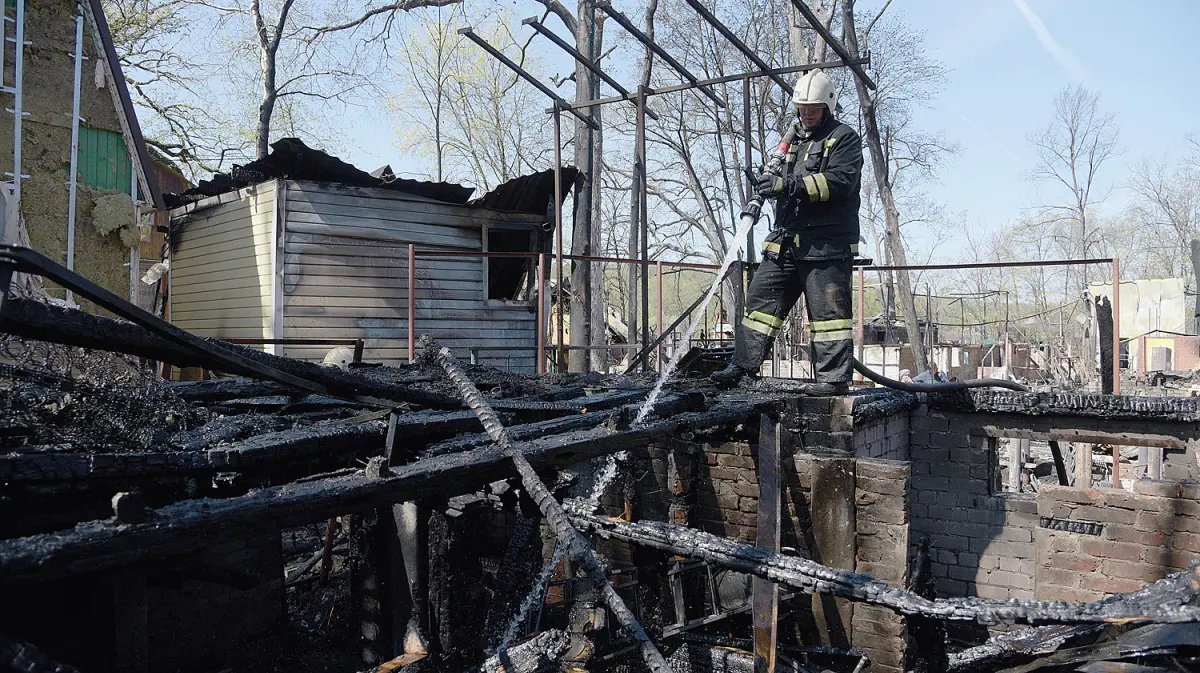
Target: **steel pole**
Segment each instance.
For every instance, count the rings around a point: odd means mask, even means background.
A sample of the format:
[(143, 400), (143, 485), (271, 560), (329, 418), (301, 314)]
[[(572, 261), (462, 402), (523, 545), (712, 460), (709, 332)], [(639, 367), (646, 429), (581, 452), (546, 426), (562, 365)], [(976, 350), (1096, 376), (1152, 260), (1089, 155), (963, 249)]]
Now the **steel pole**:
[[(1113, 394), (1120, 394), (1120, 295), (1120, 265), (1119, 258), (1112, 258), (1113, 287), (1112, 307), (1113, 315), (1112, 346), (1113, 368)], [(1116, 458), (1118, 454), (1114, 454), (1114, 487), (1119, 486), (1117, 479), (1118, 470)]]
[[(857, 314), (856, 334), (858, 346), (858, 358), (860, 362), (864, 361), (865, 343), (865, 326), (864, 317), (865, 313), (864, 308), (865, 294), (864, 290), (865, 280), (865, 274), (863, 266), (857, 268)], [(862, 381), (862, 375), (856, 372), (856, 378)]]
[[(663, 264), (660, 259), (656, 264), (657, 297), (658, 301), (657, 316), (657, 336), (661, 337), (663, 333)], [(660, 369), (662, 366), (662, 347), (661, 340), (657, 350), (657, 357)], [(645, 343), (642, 348), (646, 348)]]
[(539, 253), (537, 268), (537, 308), (536, 361), (535, 373), (544, 374), (545, 326), (546, 304), (547, 296), (545, 292), (545, 253)]
[(407, 247), (407, 277), (408, 291), (407, 314), (407, 335), (409, 363), (414, 362), (416, 358), (415, 353), (415, 297), (416, 293), (415, 280), (415, 244), (409, 243)]
[(564, 347), (564, 315), (563, 272), (562, 196), (561, 151), (561, 110), (556, 106), (553, 112), (554, 142), (554, 160), (555, 164), (554, 175), (554, 204), (556, 259), (556, 299), (558, 307), (558, 317), (556, 327), (557, 346), (556, 353), (556, 366), (560, 372), (565, 368)]
[[(74, 270), (78, 162), (81, 88), (82, 73), (84, 16), (81, 12), (76, 18), (76, 33), (74, 57), (74, 75), (71, 132), (70, 161), (68, 180), (68, 217), (66, 261), (67, 269)], [(73, 293), (68, 290), (65, 295), (69, 304), (73, 299)]]
[[(639, 217), (641, 229), (640, 237), (641, 249), (641, 291), (642, 299), (641, 324), (642, 348), (650, 343), (649, 330), (649, 295), (648, 194), (646, 160), (646, 132), (645, 127), (646, 105), (646, 88), (639, 85), (637, 108), (637, 160), (641, 177), (639, 188), (641, 192), (639, 199)], [(643, 360), (643, 371), (650, 371), (649, 358)]]

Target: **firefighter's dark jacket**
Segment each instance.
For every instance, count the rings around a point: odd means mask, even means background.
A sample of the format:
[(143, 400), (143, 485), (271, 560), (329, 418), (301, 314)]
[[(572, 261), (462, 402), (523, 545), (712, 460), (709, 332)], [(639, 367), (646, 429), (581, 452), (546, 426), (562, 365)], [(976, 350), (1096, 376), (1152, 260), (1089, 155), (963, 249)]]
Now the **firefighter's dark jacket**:
[(787, 149), (788, 157), (784, 170), (795, 178), (790, 184), (795, 188), (776, 199), (777, 228), (788, 232), (799, 259), (829, 259), (851, 257), (856, 250), (859, 239), (860, 182), (863, 160), (860, 136), (851, 128), (828, 114), (822, 123), (810, 130), (800, 127), (796, 142)]

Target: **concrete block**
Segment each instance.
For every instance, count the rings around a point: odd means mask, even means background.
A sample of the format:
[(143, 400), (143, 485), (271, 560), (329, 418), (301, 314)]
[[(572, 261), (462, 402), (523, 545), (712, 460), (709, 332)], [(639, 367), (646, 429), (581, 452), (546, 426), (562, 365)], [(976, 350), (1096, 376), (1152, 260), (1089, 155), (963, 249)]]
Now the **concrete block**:
[(1088, 521), (1102, 523), (1113, 523), (1127, 525), (1134, 525), (1137, 518), (1137, 513), (1132, 511), (1113, 507), (1079, 506), (1070, 513), (1069, 519), (1073, 520)]
[(937, 417), (925, 415), (918, 415), (915, 413), (910, 416), (910, 427), (914, 430), (941, 432), (949, 431), (950, 425), (949, 420), (944, 417)]
[(1064, 553), (1050, 554), (1047, 563), (1048, 567), (1079, 572), (1092, 572), (1097, 570), (1100, 566), (1100, 561), (1095, 558), (1078, 554)]
[(977, 555), (978, 560), (977, 565), (981, 570), (991, 570), (999, 568), (1000, 561), (1003, 557), (997, 554), (991, 553), (982, 553)]
[(1099, 577), (1090, 579), (1087, 581), (1087, 589), (1104, 593), (1109, 595), (1127, 593), (1140, 590), (1146, 583), (1136, 580), (1127, 579), (1112, 577)]
[(949, 482), (945, 477), (929, 476), (913, 476), (911, 480), (912, 488), (919, 491), (950, 491), (950, 486)]
[(1100, 592), (1083, 589), (1070, 589), (1051, 585), (1044, 587), (1039, 587), (1037, 593), (1038, 600), (1060, 600), (1074, 602), (1091, 602), (1099, 600), (1105, 596)]
[(1133, 485), (1135, 493), (1140, 495), (1171, 498), (1177, 498), (1181, 496), (1182, 492), (1182, 485), (1178, 482), (1172, 481), (1144, 479), (1136, 480)]
[(1034, 577), (1023, 575), (1017, 572), (1002, 570), (995, 570), (987, 573), (986, 580), (979, 580), (981, 584), (985, 582), (992, 586), (998, 586), (1013, 589), (1027, 590), (1032, 591), (1034, 587)]
[(883, 479), (864, 476), (861, 472), (856, 475), (856, 484), (858, 488), (864, 491), (873, 493), (900, 497), (902, 498), (908, 494), (908, 482), (907, 478), (903, 478)]
[(1021, 528), (1005, 526), (998, 537), (1001, 541), (1019, 543), (1033, 543), (1032, 528)]
[(967, 583), (962, 581), (950, 579), (940, 579), (935, 582), (935, 589), (941, 595), (952, 597), (962, 597), (967, 595)]

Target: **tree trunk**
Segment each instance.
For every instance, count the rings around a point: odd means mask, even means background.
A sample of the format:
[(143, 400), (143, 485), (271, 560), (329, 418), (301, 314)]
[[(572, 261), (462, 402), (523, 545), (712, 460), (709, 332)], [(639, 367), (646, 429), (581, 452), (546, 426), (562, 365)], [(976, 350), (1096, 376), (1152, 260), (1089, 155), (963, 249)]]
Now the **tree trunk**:
[[(639, 306), (638, 265), (627, 264), (625, 277), (627, 285), (625, 321), (628, 329), (629, 357), (636, 355), (637, 349), (632, 347), (639, 333)], [(630, 226), (628, 252), (628, 258), (640, 258), (640, 202), (642, 191), (641, 184), (645, 177), (642, 173), (646, 168), (635, 166), (631, 183), (630, 214)], [(644, 31), (652, 40), (654, 37), (654, 15), (657, 9), (658, 0), (650, 0), (644, 13)], [(653, 63), (653, 54), (648, 48), (644, 51), (640, 79), (642, 86), (649, 86)]]
[[(582, 172), (575, 190), (573, 209), (572, 255), (593, 255), (599, 248), (591, 248), (594, 238), (592, 234), (592, 187), (595, 182), (594, 132), (580, 120), (575, 123), (575, 163)], [(588, 346), (594, 342), (593, 329), (603, 330), (603, 322), (593, 326), (591, 305), (594, 300), (592, 278), (594, 265), (587, 261), (579, 261), (572, 264), (571, 285), (573, 295), (570, 307), (570, 345), (574, 347)], [(591, 0), (579, 0), (575, 37), (577, 49), (590, 59), (595, 51), (593, 47), (595, 11)], [(576, 103), (591, 99), (595, 87), (592, 75), (583, 65), (577, 64), (575, 69)], [(587, 372), (591, 360), (588, 350), (576, 350), (569, 354), (569, 372)], [(583, 111), (597, 119), (598, 107)]]
[[(855, 78), (864, 126), (864, 136), (871, 154), (871, 161), (885, 216), (885, 238), (889, 256), (893, 264), (900, 266), (908, 265), (900, 230), (899, 215), (888, 173), (888, 164), (884, 155), (876, 110), (876, 102), (862, 81)], [(895, 275), (901, 304), (905, 314), (905, 320), (915, 368), (919, 372), (927, 369), (927, 357), (922, 342), (909, 274), (908, 270), (898, 270)], [(859, 49), (854, 21), (854, 0), (843, 0), (843, 15), (844, 43), (852, 58), (859, 58)]]

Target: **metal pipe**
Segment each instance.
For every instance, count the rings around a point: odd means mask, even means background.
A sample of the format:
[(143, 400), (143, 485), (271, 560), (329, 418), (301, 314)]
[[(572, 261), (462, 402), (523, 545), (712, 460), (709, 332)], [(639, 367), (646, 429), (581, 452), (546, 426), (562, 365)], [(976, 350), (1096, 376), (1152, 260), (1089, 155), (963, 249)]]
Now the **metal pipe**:
[[(74, 270), (74, 265), (78, 163), (82, 68), (83, 54), (83, 38), (84, 18), (81, 7), (76, 8), (81, 12), (76, 18), (73, 96), (71, 129), (70, 162), (68, 181), (68, 217), (66, 261), (67, 269)], [(73, 298), (73, 293), (68, 290), (65, 295), (69, 304)]]
[[(761, 59), (754, 50), (750, 49), (735, 33), (726, 26), (698, 0), (684, 0), (715, 29), (720, 33), (757, 67), (764, 71), (769, 71), (772, 67)], [(791, 96), (792, 88), (780, 75), (772, 74), (771, 78)]]
[(541, 252), (538, 256), (537, 271), (537, 315), (536, 322), (537, 326), (536, 341), (536, 373), (540, 374), (544, 373), (545, 341), (545, 310), (547, 297), (545, 291), (545, 254)]
[(414, 362), (416, 358), (415, 351), (416, 346), (415, 339), (415, 297), (416, 293), (415, 282), (415, 244), (409, 243), (407, 247), (407, 277), (408, 291), (407, 314), (407, 334), (409, 362)]
[(864, 269), (860, 266), (857, 270), (857, 315), (856, 334), (858, 345), (858, 359), (863, 361), (865, 350), (865, 324), (864, 320), (865, 316), (864, 305), (865, 301), (864, 290)]
[(804, 0), (792, 0), (792, 3), (816, 31), (841, 59), (843, 63), (849, 67), (868, 89), (875, 90), (876, 85), (860, 66), (854, 63), (852, 57), (846, 49), (825, 27)]
[(562, 214), (561, 133), (561, 111), (557, 106), (553, 113), (554, 141), (554, 159), (555, 167), (554, 171), (555, 235), (557, 274), (556, 290), (558, 307), (556, 366), (560, 372), (565, 366), (563, 346), (564, 346), (564, 316), (563, 269), (564, 260), (563, 255)]
[(1100, 259), (1025, 261), (981, 263), (946, 264), (908, 265), (897, 266), (889, 265), (863, 267), (871, 271), (922, 270), (946, 270), (992, 268), (1029, 267), (1082, 265), (1097, 264), (1110, 264), (1114, 261), (1110, 257)]
[[(657, 321), (657, 334), (661, 336), (663, 331), (663, 263), (660, 259), (656, 264), (657, 298), (658, 298)], [(657, 358), (660, 368), (662, 361), (662, 346), (660, 340), (657, 350)]]
[(17, 203), (17, 211), (19, 218), (21, 191), (22, 169), (22, 125), (24, 113), (23, 108), (23, 81), (24, 59), (24, 22), (25, 0), (16, 0), (15, 44), (14, 105), (13, 109), (14, 117), (14, 165), (13, 174), (14, 192)]
[(725, 102), (709, 88), (701, 83), (699, 79), (648, 36), (644, 33), (624, 15), (613, 8), (608, 0), (601, 0), (595, 4), (640, 42), (661, 58), (681, 75), (690, 82), (692, 86), (686, 88), (697, 88), (715, 103), (720, 108), (726, 107)]
[[(641, 264), (641, 296), (642, 300), (641, 323), (641, 343), (643, 348), (650, 342), (649, 325), (649, 253), (648, 238), (649, 234), (648, 215), (648, 183), (646, 157), (646, 87), (639, 85), (638, 91), (636, 148), (641, 178), (639, 188), (641, 192), (639, 200), (639, 217), (641, 229)], [(650, 371), (649, 360), (647, 357), (643, 362), (643, 371)]]
[[(530, 17), (523, 20), (522, 23), (531, 27), (574, 58), (579, 63), (594, 73), (616, 91), (634, 101), (634, 95), (632, 94), (597, 65), (539, 21), (536, 17)], [(659, 120), (659, 116), (648, 108), (645, 114), (655, 121)]]
[[(1113, 394), (1120, 394), (1120, 265), (1119, 258), (1112, 258), (1113, 291), (1112, 306), (1113, 315), (1112, 346), (1113, 368)], [(1114, 455), (1114, 486), (1119, 486), (1117, 479), (1118, 468), (1115, 453)]]
[[(654, 88), (649, 91), (649, 95), (658, 95), (687, 90), (703, 86), (710, 86), (733, 82), (746, 78), (765, 77), (805, 72), (810, 70), (843, 67), (843, 63), (839, 61), (829, 61), (820, 63), (776, 68), (766, 71), (754, 71), (701, 80), (695, 83), (687, 83)], [(626, 101), (634, 99), (637, 94), (631, 94), (627, 96), (618, 96), (573, 103), (570, 107), (578, 109)], [(860, 65), (870, 65), (870, 58), (853, 59), (852, 63)], [(547, 114), (553, 109), (546, 109)]]
[(550, 88), (509, 58), (478, 35), (469, 27), (460, 28), (457, 32), (474, 42), (507, 67), (547, 96), (551, 98), (555, 103), (575, 116), (590, 128), (597, 129), (598, 125), (589, 117), (573, 109)]

